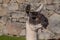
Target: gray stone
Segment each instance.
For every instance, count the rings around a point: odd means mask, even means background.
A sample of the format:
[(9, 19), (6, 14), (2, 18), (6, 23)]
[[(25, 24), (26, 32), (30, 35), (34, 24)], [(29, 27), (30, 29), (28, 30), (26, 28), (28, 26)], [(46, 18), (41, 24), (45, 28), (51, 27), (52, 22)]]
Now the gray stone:
[(26, 29), (23, 29), (20, 34), (20, 36), (25, 36), (26, 34)]
[(27, 21), (23, 18), (20, 18), (19, 21), (21, 22), (25, 22)]
[(53, 4), (54, 3), (60, 3), (60, 0), (54, 0)]
[(19, 4), (19, 10), (23, 12), (25, 11), (26, 4)]
[(2, 34), (4, 33), (0, 33), (0, 36), (4, 35)]
[(54, 0), (45, 0), (46, 4), (52, 4)]
[(4, 3), (2, 2), (4, 1), (0, 0), (0, 3)]
[(19, 3), (23, 3), (27, 0), (15, 0)]
[(18, 13), (12, 13), (11, 16), (12, 14), (12, 18), (20, 18), (20, 14)]
[(2, 5), (3, 4), (0, 4), (0, 8)]
[(3, 0), (3, 4), (8, 4), (10, 1), (11, 0)]
[(12, 11), (18, 10), (18, 4), (13, 2), (10, 2), (8, 5), (8, 9)]
[(32, 3), (38, 3), (42, 0), (25, 0)]
[(8, 15), (7, 14), (7, 12), (8, 10), (0, 6), (0, 16)]
[(12, 0), (9, 2), (13, 3), (17, 1), (16, 0)]
[(60, 14), (60, 3), (58, 4), (59, 3), (55, 4), (55, 8), (56, 8), (55, 12), (58, 14)]
[(17, 20), (18, 19), (14, 18), (13, 17), (12, 22), (16, 22)]
[(46, 29), (45, 31), (44, 29), (42, 33), (40, 29), (38, 32), (39, 39), (52, 39), (54, 35), (54, 33), (53, 35), (51, 31), (50, 33), (50, 31)]
[(55, 10), (55, 5), (46, 5), (46, 9), (48, 10), (52, 10), (50, 11)]
[(20, 27), (23, 29), (27, 28), (26, 27), (26, 23), (20, 23)]
[(26, 14), (23, 12), (12, 12), (9, 14), (13, 17), (11, 18), (18, 18), (25, 17)]
[(59, 34), (60, 34), (60, 15), (56, 14), (52, 15), (49, 19), (49, 29), (53, 32)]
[(56, 12), (49, 10), (51, 11), (46, 10), (42, 10), (44, 11), (41, 11), (41, 15), (42, 14), (48, 18), (54, 14)]
[[(4, 33), (8, 34), (13, 35), (19, 35), (21, 31), (20, 23), (14, 22), (10, 23), (12, 22), (8, 22), (6, 25), (5, 30), (4, 28)], [(7, 32), (8, 33), (6, 33), (6, 32)]]
[(8, 4), (2, 4), (3, 7), (6, 8), (8, 7)]

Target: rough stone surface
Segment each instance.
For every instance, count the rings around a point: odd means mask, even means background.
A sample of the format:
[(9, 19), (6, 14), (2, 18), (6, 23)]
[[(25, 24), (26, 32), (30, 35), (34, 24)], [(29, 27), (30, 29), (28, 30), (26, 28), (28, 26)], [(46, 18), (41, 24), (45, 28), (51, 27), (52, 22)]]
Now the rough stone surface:
[(3, 3), (6, 4), (10, 2), (10, 0), (3, 0)]
[(12, 11), (17, 10), (18, 10), (18, 4), (11, 1), (8, 5), (8, 9)]
[(39, 39), (48, 39), (46, 38), (52, 39), (54, 35), (53, 33), (52, 35), (52, 32), (44, 30), (42, 31), (44, 32), (40, 32), (40, 30), (38, 31), (39, 37)]
[(56, 4), (55, 7), (56, 8), (55, 12), (59, 14), (60, 14), (60, 3), (58, 4)]
[(21, 28), (19, 23), (7, 23), (6, 26), (6, 30), (8, 34), (13, 35), (19, 35), (21, 31)]
[(0, 4), (1, 3), (4, 1), (0, 0)]
[(52, 10), (50, 11), (55, 10), (55, 5), (46, 5), (46, 9), (48, 10)]
[(42, 1), (40, 0), (26, 0), (26, 1), (34, 3), (38, 3)]
[(26, 34), (26, 29), (23, 29), (20, 34), (21, 36), (25, 36)]
[(52, 4), (54, 0), (45, 0), (46, 2), (46, 4)]
[(52, 15), (49, 19), (50, 21), (50, 25), (49, 28), (54, 32), (59, 34), (60, 32), (60, 28), (59, 30), (60, 26), (60, 15), (56, 14)]
[(27, 0), (17, 0), (18, 3), (23, 3)]
[(60, 3), (60, 0), (54, 0), (53, 4), (54, 3)]
[[(42, 32), (39, 31), (38, 35), (39, 33), (39, 38), (42, 39), (56, 38), (60, 38), (60, 28), (59, 30), (60, 26), (60, 0), (0, 0), (0, 27), (1, 25), (0, 30), (0, 35), (1, 33), (4, 34), (8, 34), (8, 33), (12, 35), (13, 35), (17, 34), (15, 35), (23, 35), (21, 36), (25, 35), (26, 30), (25, 32), (26, 26), (26, 21), (27, 21), (26, 17), (27, 19), (25, 11), (26, 5), (30, 3), (31, 5), (31, 11), (35, 11), (39, 6), (38, 2), (39, 3), (45, 4), (44, 5), (44, 6), (41, 11), (41, 13), (47, 17), (49, 21), (48, 30), (52, 31), (50, 32), (44, 30), (43, 32)], [(12, 30), (14, 31), (9, 31)], [(2, 19), (1, 17), (2, 15)], [(12, 28), (12, 26), (13, 26), (13, 27)], [(15, 29), (16, 29), (16, 30), (15, 31)], [(21, 30), (23, 31), (20, 31)], [(2, 33), (2, 31), (3, 31), (3, 32)], [(20, 34), (20, 33), (21, 33), (22, 34)], [(15, 34), (14, 34), (14, 33), (15, 33)]]
[(59, 34), (60, 36), (60, 15), (56, 14), (52, 15), (49, 19), (49, 30), (53, 32), (51, 33), (54, 33), (55, 37), (54, 35), (54, 38), (60, 38)]
[(7, 10), (1, 7), (0, 8), (0, 16), (6, 15), (7, 14)]

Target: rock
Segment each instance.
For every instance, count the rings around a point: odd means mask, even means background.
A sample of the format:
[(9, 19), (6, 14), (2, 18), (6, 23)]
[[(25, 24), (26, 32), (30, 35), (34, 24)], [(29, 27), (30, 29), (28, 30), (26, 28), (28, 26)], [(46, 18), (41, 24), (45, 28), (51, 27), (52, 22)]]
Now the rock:
[(8, 4), (5, 3), (1, 5), (4, 7), (5, 8), (9, 7), (8, 6)]
[(10, 2), (10, 0), (3, 0), (3, 3), (6, 4)]
[(0, 0), (0, 3), (4, 3), (2, 2), (4, 1)]
[(54, 0), (53, 4), (54, 3), (60, 3), (60, 0)]
[(18, 19), (14, 18), (13, 17), (12, 22), (16, 22), (17, 20)]
[(21, 21), (20, 26), (23, 30), (24, 29), (26, 28), (26, 23), (22, 23)]
[(21, 30), (20, 23), (14, 22), (10, 23), (12, 22), (8, 22), (6, 26), (6, 32), (10, 34), (11, 35), (20, 35)]
[(26, 29), (23, 29), (20, 34), (20, 36), (25, 36), (26, 34)]
[(7, 9), (3, 9), (5, 8), (0, 7), (0, 16), (3, 16), (7, 14)]
[(40, 12), (42, 13), (40, 14), (42, 14), (46, 17), (48, 18), (54, 14), (56, 12), (52, 11), (44, 10)]
[(40, 33), (39, 38), (40, 39), (50, 39), (50, 34), (46, 32), (42, 33)]
[(4, 31), (3, 31), (6, 26), (2, 23), (0, 23), (0, 35), (3, 35), (4, 33)]
[(54, 11), (58, 14), (60, 14), (60, 4), (57, 3), (55, 6), (56, 10)]
[(2, 34), (4, 33), (0, 33), (0, 36), (4, 35)]
[(26, 0), (27, 2), (36, 3), (40, 3), (42, 1), (40, 0)]
[(3, 4), (0, 4), (0, 8), (2, 5)]
[(51, 10), (51, 11), (56, 9), (55, 6), (56, 5), (46, 5), (46, 10)]
[(60, 34), (60, 15), (56, 14), (52, 15), (49, 19), (49, 29), (53, 32), (57, 34)]
[(13, 13), (12, 11), (11, 16), (12, 14), (12, 18), (20, 18), (20, 14), (15, 12)]
[(25, 13), (23, 12), (12, 12), (9, 14), (13, 17), (11, 18), (18, 18), (25, 17)]
[(26, 4), (19, 4), (19, 10), (22, 12), (26, 11), (25, 10)]
[(46, 2), (46, 4), (52, 4), (53, 2), (53, 0), (45, 0)]
[(21, 18), (20, 17), (19, 22), (25, 22), (27, 21), (23, 18)]
[(13, 2), (10, 2), (8, 5), (8, 9), (12, 11), (18, 10), (18, 4)]
[(16, 2), (16, 0), (12, 0), (9, 2), (14, 3)]
[(3, 29), (4, 25), (5, 24), (0, 23), (0, 31)]
[(7, 17), (5, 15), (4, 17), (2, 16), (1, 20), (0, 18), (0, 23), (4, 24), (5, 25), (7, 21)]
[(26, 1), (24, 0), (15, 0), (19, 3), (24, 3)]

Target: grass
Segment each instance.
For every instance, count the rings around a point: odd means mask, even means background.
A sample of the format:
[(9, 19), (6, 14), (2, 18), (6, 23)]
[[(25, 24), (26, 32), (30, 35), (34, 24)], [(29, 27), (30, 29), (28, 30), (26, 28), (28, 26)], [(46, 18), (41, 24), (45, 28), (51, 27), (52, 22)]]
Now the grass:
[(1, 37), (0, 35), (0, 40), (26, 40), (25, 37), (18, 37), (12, 36), (14, 37), (3, 35)]

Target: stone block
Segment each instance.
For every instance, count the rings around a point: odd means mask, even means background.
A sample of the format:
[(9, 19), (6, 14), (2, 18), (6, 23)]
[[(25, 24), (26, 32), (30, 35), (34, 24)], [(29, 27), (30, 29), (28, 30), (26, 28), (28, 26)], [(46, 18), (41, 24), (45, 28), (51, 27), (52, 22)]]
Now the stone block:
[(20, 14), (12, 14), (12, 18), (20, 18)]
[(54, 0), (45, 0), (46, 4), (52, 4)]
[(3, 3), (6, 4), (10, 2), (10, 0), (3, 0)]
[(19, 10), (23, 12), (25, 11), (26, 4), (19, 4)]
[(27, 0), (17, 0), (18, 3), (23, 3)]
[(6, 27), (7, 33), (9, 33), (11, 35), (20, 35), (21, 31), (20, 24), (15, 22), (11, 23), (9, 23), (11, 22), (7, 23)]
[(44, 0), (26, 0), (28, 2), (35, 3), (39, 3)]
[[(42, 31), (44, 32), (39, 32), (42, 30), (39, 29), (38, 33), (39, 39), (46, 39), (44, 40), (48, 39), (52, 39), (54, 35), (54, 33), (53, 35), (51, 31), (50, 33), (47, 29), (45, 30)], [(46, 32), (46, 30), (47, 30), (47, 31)]]
[(60, 34), (60, 15), (56, 14), (52, 15), (49, 19), (49, 29), (53, 32), (57, 34)]
[(2, 2), (4, 1), (0, 0), (0, 3), (4, 3)]
[(60, 14), (60, 3), (56, 3), (58, 4), (55, 4), (55, 8), (56, 8), (55, 12), (58, 14)]
[(27, 21), (23, 18), (20, 18), (19, 21), (21, 22), (25, 22)]
[(56, 9), (55, 6), (56, 5), (46, 5), (46, 7), (44, 7), (48, 10), (51, 10), (52, 11)]
[(11, 16), (12, 14), (12, 18), (20, 18), (20, 14), (18, 13), (12, 13)]
[(18, 10), (18, 4), (13, 2), (10, 2), (8, 5), (8, 9), (12, 11)]
[(7, 9), (0, 7), (0, 16), (3, 16), (7, 14)]
[(60, 0), (54, 0), (53, 4), (54, 3), (60, 3)]
[(26, 29), (23, 29), (20, 34), (20, 36), (26, 36)]
[(12, 22), (16, 22), (17, 20), (18, 19), (14, 18), (13, 17)]

